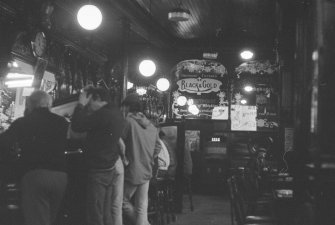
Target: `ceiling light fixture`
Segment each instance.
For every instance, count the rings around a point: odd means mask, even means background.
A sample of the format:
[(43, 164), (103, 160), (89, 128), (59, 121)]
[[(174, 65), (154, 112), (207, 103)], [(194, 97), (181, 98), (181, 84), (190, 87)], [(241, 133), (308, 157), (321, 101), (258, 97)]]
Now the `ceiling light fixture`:
[(157, 88), (161, 91), (165, 91), (169, 89), (170, 85), (170, 83), (168, 79), (164, 78), (160, 78), (157, 82), (156, 84)]
[(151, 76), (155, 73), (156, 69), (156, 67), (155, 63), (151, 60), (144, 60), (140, 63), (139, 68), (139, 70), (142, 75), (146, 77), (150, 77)]
[(218, 52), (204, 52), (203, 54), (203, 58), (206, 59), (217, 59), (218, 55)]
[(21, 73), (11, 73), (11, 72), (7, 74), (5, 81), (5, 85), (9, 87), (7, 88), (25, 87), (31, 87), (34, 79), (34, 75), (27, 74)]
[(181, 0), (179, 3), (179, 7), (173, 9), (169, 11), (168, 15), (168, 19), (171, 21), (178, 22), (186, 21), (190, 19), (191, 14), (189, 10), (182, 7), (182, 5)]
[(99, 27), (102, 21), (102, 14), (99, 8), (94, 5), (92, 5), (88, 4), (90, 5), (85, 5), (80, 8), (77, 14), (77, 19), (80, 26), (87, 30), (94, 30)]
[(169, 11), (168, 15), (168, 19), (171, 21), (177, 22), (186, 21), (190, 19), (190, 11), (185, 9), (180, 8), (176, 8)]

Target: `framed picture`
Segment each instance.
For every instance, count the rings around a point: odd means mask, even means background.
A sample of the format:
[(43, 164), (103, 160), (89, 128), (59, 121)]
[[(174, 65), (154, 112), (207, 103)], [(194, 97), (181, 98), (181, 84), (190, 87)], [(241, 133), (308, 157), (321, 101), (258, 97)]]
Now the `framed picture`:
[(200, 130), (185, 130), (185, 150), (186, 150), (190, 152), (196, 151), (200, 151)]

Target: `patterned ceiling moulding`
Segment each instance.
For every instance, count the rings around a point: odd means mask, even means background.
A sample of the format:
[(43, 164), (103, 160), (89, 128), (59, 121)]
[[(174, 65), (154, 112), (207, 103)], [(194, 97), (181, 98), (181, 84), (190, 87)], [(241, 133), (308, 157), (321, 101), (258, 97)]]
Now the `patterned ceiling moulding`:
[(190, 73), (199, 74), (203, 74), (204, 72), (208, 73), (212, 72), (216, 74), (220, 74), (222, 76), (227, 75), (227, 71), (225, 67), (220, 63), (214, 61), (208, 60), (202, 60), (195, 59), (191, 60), (187, 60), (179, 62), (176, 67), (174, 72), (176, 80), (177, 79), (179, 79), (182, 74), (186, 71)]
[(271, 63), (270, 60), (253, 60), (255, 61), (251, 61), (245, 62), (240, 65), (236, 68), (235, 67), (235, 72), (239, 78), (239, 75), (243, 73), (254, 74), (268, 74), (270, 75), (275, 73), (278, 72), (279, 68), (278, 65)]

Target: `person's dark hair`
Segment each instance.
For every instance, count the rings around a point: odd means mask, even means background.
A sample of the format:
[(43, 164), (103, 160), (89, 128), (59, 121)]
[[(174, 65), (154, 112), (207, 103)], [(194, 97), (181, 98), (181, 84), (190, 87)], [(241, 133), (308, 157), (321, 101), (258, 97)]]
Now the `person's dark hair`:
[(50, 108), (52, 105), (52, 98), (49, 94), (45, 92), (40, 90), (36, 90), (27, 98), (26, 103), (26, 110), (25, 114), (32, 111), (37, 108)]
[(122, 101), (121, 105), (124, 106), (128, 106), (129, 108), (129, 112), (135, 113), (140, 112), (142, 112), (142, 105), (138, 95), (134, 93), (131, 94), (130, 94)]
[(87, 96), (90, 95), (92, 95), (92, 99), (95, 100), (99, 99), (99, 97), (101, 101), (106, 101), (107, 103), (111, 103), (111, 96), (109, 94), (108, 90), (105, 89), (100, 87), (89, 87), (84, 89), (85, 93), (86, 91)]

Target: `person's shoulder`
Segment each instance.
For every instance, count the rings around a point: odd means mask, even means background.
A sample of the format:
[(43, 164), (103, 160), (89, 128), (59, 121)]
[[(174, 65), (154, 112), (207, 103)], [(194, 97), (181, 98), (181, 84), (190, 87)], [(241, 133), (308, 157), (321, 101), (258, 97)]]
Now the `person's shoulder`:
[(102, 108), (96, 116), (106, 119), (108, 118), (113, 121), (124, 121), (124, 118), (120, 110), (117, 106), (109, 105), (107, 106)]
[(16, 119), (12, 122), (15, 123), (20, 123), (25, 121), (26, 119), (27, 121), (27, 117), (20, 117)]
[(126, 116), (125, 119), (126, 123), (131, 124), (137, 123), (135, 119), (135, 118), (128, 116)]
[(113, 104), (108, 104), (102, 107), (98, 110), (95, 112), (105, 114), (109, 113), (107, 114), (112, 113), (121, 113), (120, 109), (116, 106)]
[(51, 118), (52, 118), (56, 121), (60, 123), (67, 124), (68, 124), (68, 122), (65, 118), (65, 117), (59, 115), (54, 113), (50, 113)]
[(122, 113), (119, 107), (115, 105), (111, 105), (109, 108), (110, 112), (112, 112), (114, 114), (122, 115)]
[(25, 123), (26, 120), (27, 122), (27, 117), (20, 117), (16, 119), (12, 122), (11, 126), (12, 125), (13, 126), (17, 126)]

